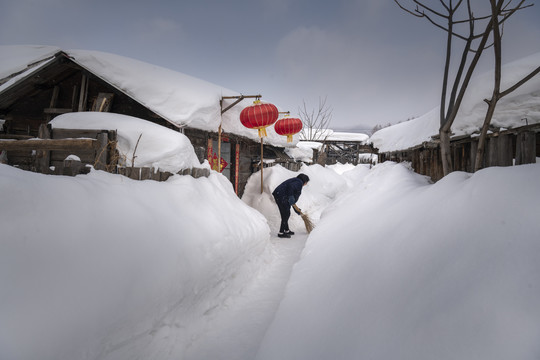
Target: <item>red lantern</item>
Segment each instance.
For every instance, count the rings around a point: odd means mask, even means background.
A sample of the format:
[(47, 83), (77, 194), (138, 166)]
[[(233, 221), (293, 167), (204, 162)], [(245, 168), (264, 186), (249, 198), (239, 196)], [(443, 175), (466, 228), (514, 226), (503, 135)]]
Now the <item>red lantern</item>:
[(258, 134), (261, 138), (267, 135), (265, 128), (275, 123), (279, 115), (278, 109), (275, 105), (268, 103), (262, 103), (258, 100), (254, 101), (253, 105), (247, 107), (242, 110), (240, 114), (240, 120), (242, 124), (246, 127), (253, 129), (258, 129)]
[(292, 136), (297, 133), (300, 132), (303, 126), (302, 121), (298, 118), (287, 118), (287, 117), (277, 121), (274, 126), (276, 132), (280, 135), (287, 135), (287, 142), (292, 142)]

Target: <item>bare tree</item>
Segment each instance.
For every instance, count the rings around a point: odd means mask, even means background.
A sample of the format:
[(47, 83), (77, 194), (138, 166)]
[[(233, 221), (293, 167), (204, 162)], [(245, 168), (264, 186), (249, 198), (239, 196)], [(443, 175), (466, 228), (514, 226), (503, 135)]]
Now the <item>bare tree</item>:
[(302, 108), (299, 108), (300, 117), (303, 123), (303, 127), (300, 134), (303, 139), (311, 141), (324, 141), (328, 135), (328, 130), (332, 117), (333, 109), (329, 107), (326, 102), (328, 99), (319, 97), (318, 107), (309, 110), (304, 99)]
[[(491, 99), (483, 99), (488, 105), (488, 109), (486, 113), (479, 140), (474, 166), (474, 171), (478, 171), (482, 166), (485, 149), (487, 132), (493, 116), (498, 101), (518, 88), (540, 72), (540, 66), (526, 76), (504, 91), (500, 91), (502, 72), (502, 31), (498, 16), (496, 15), (501, 12), (502, 0), (490, 0), (492, 14), (493, 32), (493, 44), (495, 64), (494, 75), (494, 85)], [(507, 16), (516, 11), (518, 9), (513, 9)]]
[[(495, 14), (489, 13), (478, 17), (474, 15), (470, 0), (439, 0), (441, 5), (439, 10), (428, 6), (417, 0), (412, 0), (416, 5), (413, 10), (406, 8), (398, 0), (394, 0), (400, 8), (417, 17), (427, 19), (430, 23), (446, 32), (446, 52), (440, 104), (440, 125), (439, 132), (442, 162), (444, 175), (448, 174), (453, 170), (450, 146), (451, 127), (456, 117), (470, 80), (484, 50), (489, 47), (488, 42), (494, 27), (494, 19), (497, 19), (497, 24), (502, 25), (515, 11), (532, 5), (523, 5), (526, 0), (522, 0), (516, 5), (511, 5), (515, 0), (496, 0)], [(458, 65), (452, 76), (450, 73), (452, 68), (451, 64), (454, 42), (454, 38), (463, 42)], [(477, 32), (478, 24), (482, 29)], [(466, 10), (462, 7), (466, 3)]]

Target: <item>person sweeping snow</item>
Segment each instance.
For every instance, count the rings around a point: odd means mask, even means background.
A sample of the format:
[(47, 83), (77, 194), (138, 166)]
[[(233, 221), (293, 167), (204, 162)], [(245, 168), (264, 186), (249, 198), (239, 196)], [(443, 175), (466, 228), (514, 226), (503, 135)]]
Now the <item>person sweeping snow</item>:
[(303, 186), (305, 186), (309, 181), (309, 177), (304, 174), (299, 174), (297, 177), (288, 179), (276, 187), (272, 194), (279, 209), (281, 217), (281, 223), (278, 237), (283, 238), (290, 238), (294, 233), (289, 228), (288, 222), (290, 215), (290, 211), (291, 205), (298, 215), (303, 215), (297, 206), (293, 206), (298, 200), (301, 194)]

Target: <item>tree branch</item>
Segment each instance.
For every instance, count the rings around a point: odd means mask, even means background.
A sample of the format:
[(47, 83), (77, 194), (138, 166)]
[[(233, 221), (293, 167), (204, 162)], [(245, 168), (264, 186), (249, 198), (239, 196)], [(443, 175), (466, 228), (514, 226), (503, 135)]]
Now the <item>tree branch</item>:
[(540, 66), (539, 66), (529, 74), (521, 80), (511, 87), (504, 91), (499, 94), (501, 98), (507, 95), (517, 89), (525, 83), (531, 79), (539, 73), (540, 73)]

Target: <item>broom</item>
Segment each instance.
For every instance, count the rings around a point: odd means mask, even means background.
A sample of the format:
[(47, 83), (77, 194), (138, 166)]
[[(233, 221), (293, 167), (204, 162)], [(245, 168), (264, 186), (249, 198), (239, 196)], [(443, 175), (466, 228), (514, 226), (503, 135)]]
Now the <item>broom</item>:
[(314, 225), (310, 218), (300, 210), (296, 204), (292, 204), (293, 208), (299, 213), (301, 217), (304, 222), (306, 230), (309, 233), (313, 230), (314, 226)]

